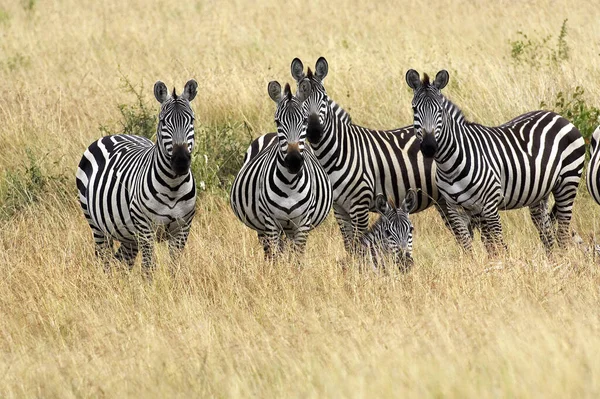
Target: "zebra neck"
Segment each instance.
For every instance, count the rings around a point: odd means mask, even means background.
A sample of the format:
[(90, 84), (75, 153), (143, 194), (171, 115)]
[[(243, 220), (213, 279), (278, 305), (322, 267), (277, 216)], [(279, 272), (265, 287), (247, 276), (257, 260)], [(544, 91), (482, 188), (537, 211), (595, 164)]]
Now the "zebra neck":
[(445, 172), (455, 171), (457, 165), (462, 165), (465, 157), (465, 149), (462, 144), (465, 125), (465, 121), (459, 109), (451, 103), (449, 103), (451, 107), (446, 109), (443, 116), (444, 120), (439, 134), (437, 138), (437, 144), (438, 146), (435, 157), (438, 169)]
[(342, 136), (346, 130), (345, 127), (350, 126), (352, 122), (349, 114), (338, 104), (329, 98), (329, 103), (323, 129), (323, 139), (317, 144), (311, 145), (317, 158), (328, 163), (332, 157), (337, 157), (341, 150), (341, 148), (346, 141)]
[(306, 165), (306, 160), (298, 173), (290, 173), (284, 164), (284, 157), (281, 152), (282, 151), (277, 150), (277, 154), (275, 166), (276, 166), (274, 179), (284, 185), (293, 186), (297, 185), (300, 180), (301, 182), (304, 176), (304, 172)]
[(153, 149), (153, 161), (150, 171), (153, 181), (157, 181), (159, 183), (157, 189), (159, 191), (171, 192), (172, 189), (180, 189), (182, 185), (187, 179), (189, 184), (194, 180), (190, 178), (191, 170), (189, 170), (187, 174), (179, 176), (172, 169), (166, 154), (162, 153), (158, 144), (156, 144)]

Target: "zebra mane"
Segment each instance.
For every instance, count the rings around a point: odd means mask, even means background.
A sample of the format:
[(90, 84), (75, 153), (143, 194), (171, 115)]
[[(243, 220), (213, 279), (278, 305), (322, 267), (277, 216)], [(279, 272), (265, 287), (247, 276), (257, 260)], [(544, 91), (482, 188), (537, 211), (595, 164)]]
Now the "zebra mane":
[(350, 114), (337, 103), (333, 100), (329, 98), (329, 105), (333, 110), (335, 114), (343, 123), (347, 124), (351, 124), (352, 120)]
[(290, 100), (292, 99), (292, 95), (291, 90), (289, 83), (286, 83), (284, 90), (284, 95), (288, 98), (286, 99)]
[(425, 86), (429, 86), (430, 84), (430, 79), (427, 73), (424, 73), (424, 75), (422, 81), (422, 85)]
[(459, 107), (444, 96), (443, 95), (444, 103), (444, 107), (456, 121), (462, 124), (463, 123), (472, 123), (468, 121), (467, 121), (462, 111)]
[(314, 76), (312, 71), (309, 66), (306, 74), (306, 78), (311, 79), (313, 79), (313, 75)]
[(176, 93), (176, 88), (174, 87), (172, 92), (172, 96), (174, 100), (177, 100), (178, 96)]

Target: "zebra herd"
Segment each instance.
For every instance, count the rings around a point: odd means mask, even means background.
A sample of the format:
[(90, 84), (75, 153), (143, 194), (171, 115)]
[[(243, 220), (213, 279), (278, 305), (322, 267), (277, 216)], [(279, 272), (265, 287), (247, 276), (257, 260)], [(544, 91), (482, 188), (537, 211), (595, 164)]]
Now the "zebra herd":
[[(268, 259), (276, 257), (289, 242), (296, 252), (303, 253), (309, 231), (321, 224), (332, 208), (348, 252), (369, 256), (376, 265), (387, 255), (404, 271), (412, 265), (412, 224), (408, 215), (434, 206), (461, 246), (467, 251), (471, 249), (474, 229), (480, 229), (482, 239), (490, 255), (505, 247), (498, 211), (527, 207), (544, 246), (550, 253), (556, 241), (560, 247), (566, 246), (571, 234), (570, 221), (585, 158), (585, 142), (576, 127), (560, 115), (547, 111), (529, 112), (497, 127), (488, 127), (467, 121), (459, 108), (440, 92), (449, 82), (449, 72), (439, 71), (432, 83), (426, 73), (422, 78), (414, 69), (407, 72), (405, 80), (414, 93), (412, 104), (414, 119), (412, 125), (386, 131), (373, 130), (353, 124), (349, 114), (327, 95), (323, 82), (328, 73), (328, 63), (322, 56), (315, 64), (314, 73), (297, 58), (291, 62), (291, 73), (297, 85), (296, 94), (287, 83), (284, 90), (276, 80), (269, 83), (268, 94), (276, 105), (274, 120), (278, 131), (263, 135), (252, 142), (231, 188), (230, 203), (234, 214), (246, 225), (256, 231)], [(194, 143), (194, 114), (190, 105), (196, 94), (197, 83), (190, 79), (180, 96), (173, 90), (171, 96), (162, 82), (155, 83), (154, 95), (161, 104), (156, 144), (142, 137), (121, 135), (103, 137), (89, 146), (79, 163), (76, 178), (82, 210), (93, 232), (97, 255), (108, 261), (113, 256), (132, 267), (138, 250), (142, 249), (142, 264), (147, 273), (154, 267), (153, 242), (168, 239), (171, 255), (176, 257), (185, 245), (195, 210), (196, 189), (190, 166)], [(586, 179), (591, 196), (600, 204), (600, 126), (593, 135)], [(379, 212), (380, 218), (368, 227), (370, 212)], [(555, 205), (549, 210), (548, 201), (551, 193)], [(113, 253), (113, 239), (122, 243)]]

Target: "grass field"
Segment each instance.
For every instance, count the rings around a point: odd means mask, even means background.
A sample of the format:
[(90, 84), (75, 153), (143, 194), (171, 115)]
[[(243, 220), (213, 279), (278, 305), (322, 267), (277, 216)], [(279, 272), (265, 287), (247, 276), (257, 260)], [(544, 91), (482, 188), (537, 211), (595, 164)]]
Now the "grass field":
[[(325, 82), (329, 95), (348, 110), (356, 123), (375, 128), (391, 128), (411, 124), (411, 93), (403, 78), (408, 68), (434, 75), (442, 67), (450, 71), (450, 83), (444, 92), (462, 108), (469, 119), (492, 125), (554, 101), (559, 92), (569, 94), (582, 85), (586, 104), (600, 107), (600, 9), (591, 1), (465, 1), (403, 2), (317, 1), (211, 2), (31, 0), (0, 1), (0, 173), (0, 397), (598, 397), (600, 393), (600, 267), (592, 258), (574, 247), (547, 258), (526, 210), (502, 214), (509, 252), (500, 259), (488, 259), (479, 241), (472, 256), (463, 255), (433, 209), (414, 215), (416, 267), (409, 274), (360, 272), (345, 252), (333, 217), (312, 233), (301, 269), (285, 261), (267, 266), (256, 238), (230, 211), (225, 190), (211, 179), (211, 167), (196, 179), (207, 182), (207, 190), (200, 193), (191, 236), (174, 278), (168, 272), (168, 250), (159, 246), (159, 265), (154, 284), (146, 284), (137, 266), (133, 273), (105, 275), (93, 254), (92, 236), (77, 202), (74, 174), (84, 148), (101, 135), (100, 126), (119, 129), (119, 104), (135, 104), (136, 98), (122, 85), (125, 80), (142, 91), (142, 100), (158, 111), (151, 87), (159, 79), (180, 90), (191, 77), (200, 83), (194, 103), (200, 147), (224, 126), (232, 126), (239, 144), (273, 129), (274, 106), (266, 91), (268, 81), (291, 82), (289, 64), (295, 56), (312, 66), (320, 55), (329, 60), (329, 75)], [(574, 226), (589, 243), (600, 233), (600, 207), (591, 200), (583, 185), (575, 206)], [(568, 55), (559, 54), (559, 31), (566, 18)], [(208, 163), (219, 154), (198, 152), (195, 157)]]

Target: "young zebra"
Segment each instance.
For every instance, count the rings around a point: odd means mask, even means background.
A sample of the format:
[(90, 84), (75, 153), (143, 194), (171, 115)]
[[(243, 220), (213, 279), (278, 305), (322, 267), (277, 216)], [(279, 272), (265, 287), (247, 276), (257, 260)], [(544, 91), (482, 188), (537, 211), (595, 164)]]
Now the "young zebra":
[[(139, 249), (142, 249), (142, 264), (145, 272), (149, 273), (154, 266), (153, 240), (168, 239), (171, 254), (175, 255), (184, 248), (195, 211), (196, 188), (190, 168), (194, 139), (194, 114), (189, 104), (197, 94), (197, 81), (191, 80), (186, 83), (183, 93), (178, 96), (174, 90), (170, 96), (165, 84), (159, 81), (154, 85), (154, 94), (161, 106), (157, 131), (157, 144), (141, 136), (121, 135), (106, 136), (91, 144), (82, 156), (76, 175), (76, 181), (83, 212), (92, 230), (96, 246), (96, 254), (106, 260), (113, 255), (113, 239), (121, 242), (115, 257), (132, 267)], [(105, 267), (108, 272), (108, 262)]]
[(600, 126), (598, 126), (592, 136), (590, 144), (590, 158), (587, 169), (586, 180), (588, 190), (594, 200), (600, 205), (600, 151), (598, 151), (600, 139)]
[(292, 94), (288, 83), (282, 95), (280, 83), (273, 81), (268, 84), (269, 97), (278, 105), (274, 117), (277, 128), (277, 144), (268, 146), (242, 166), (232, 186), (230, 197), (231, 207), (238, 218), (249, 227), (257, 231), (259, 240), (263, 244), (266, 259), (273, 258), (283, 245), (283, 234), (292, 241), (295, 250), (303, 253), (308, 232), (323, 221), (331, 208), (332, 200), (332, 191), (328, 177), (310, 150), (305, 147), (307, 120), (306, 98), (310, 95), (312, 89), (309, 81), (304, 82), (299, 86), (297, 97)]
[(520, 116), (498, 127), (488, 127), (466, 121), (460, 109), (441, 94), (449, 79), (448, 71), (441, 70), (432, 84), (426, 74), (422, 82), (416, 70), (408, 70), (405, 80), (414, 91), (412, 105), (414, 113), (414, 126), (424, 155), (434, 158), (437, 165), (436, 178), (437, 185), (449, 205), (450, 222), (464, 248), (471, 249), (472, 240), (453, 206), (460, 206), (479, 219), (481, 224), (482, 238), (489, 252), (494, 253), (498, 247), (504, 247), (499, 210), (515, 209), (527, 206), (543, 243), (549, 252), (553, 245), (555, 232), (548, 209), (548, 198), (551, 192), (555, 200), (555, 213), (558, 226), (556, 233), (560, 246), (565, 246), (569, 240), (572, 209), (583, 167), (585, 155), (584, 141), (579, 131), (566, 119), (550, 111), (533, 111)]
[(402, 272), (406, 272), (413, 266), (412, 249), (412, 241), (413, 225), (409, 218), (409, 214), (416, 208), (417, 202), (417, 197), (414, 191), (409, 190), (399, 208), (387, 200), (383, 194), (378, 194), (375, 199), (376, 209), (380, 216), (378, 220), (370, 227), (366, 233), (359, 238), (360, 243), (363, 248), (371, 257), (375, 266), (381, 264), (384, 256), (390, 255)]
[[(316, 62), (314, 75), (309, 68), (305, 76), (303, 62), (296, 57), (291, 64), (291, 74), (298, 83), (308, 80), (312, 83), (313, 91), (308, 99), (309, 119), (307, 138), (317, 158), (331, 180), (334, 196), (334, 213), (343, 236), (346, 249), (351, 253), (360, 249), (358, 238), (368, 230), (369, 211), (376, 211), (376, 194), (381, 193), (399, 207), (410, 189), (417, 191), (414, 212), (419, 212), (434, 205), (447, 222), (444, 215), (446, 206), (435, 184), (435, 164), (432, 158), (424, 157), (420, 149), (420, 144), (413, 131), (413, 126), (384, 131), (368, 129), (354, 124), (346, 111), (328, 97), (323, 82), (328, 73), (328, 63), (324, 57), (320, 57)], [(276, 135), (270, 133), (257, 138), (248, 149), (244, 158), (245, 162), (255, 156), (263, 148), (273, 143)], [(472, 235), (471, 221), (463, 214), (464, 222)]]

